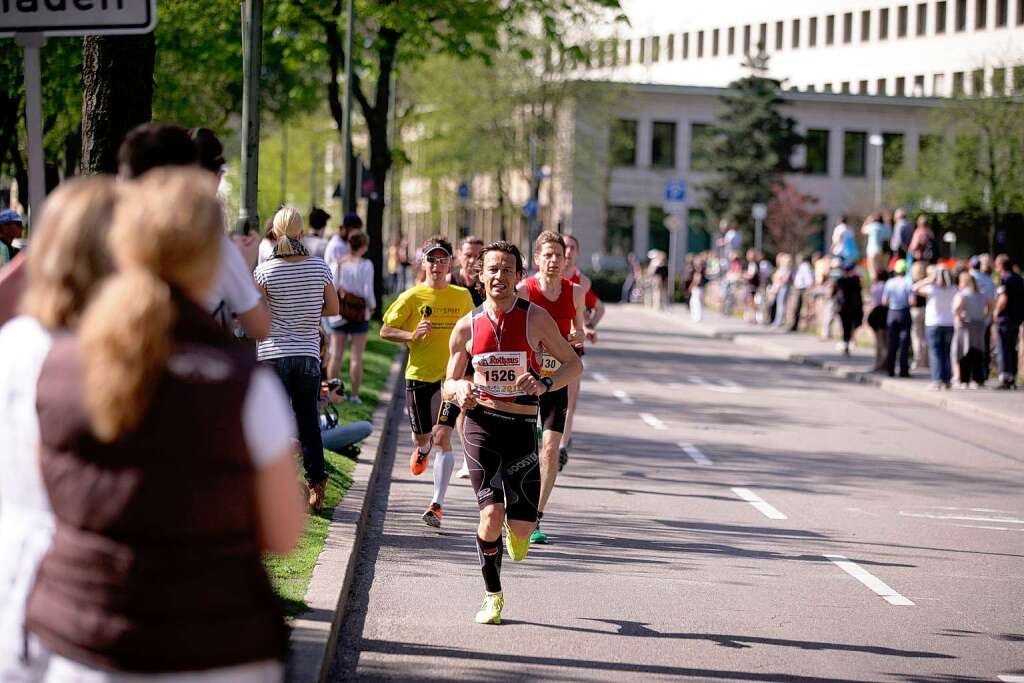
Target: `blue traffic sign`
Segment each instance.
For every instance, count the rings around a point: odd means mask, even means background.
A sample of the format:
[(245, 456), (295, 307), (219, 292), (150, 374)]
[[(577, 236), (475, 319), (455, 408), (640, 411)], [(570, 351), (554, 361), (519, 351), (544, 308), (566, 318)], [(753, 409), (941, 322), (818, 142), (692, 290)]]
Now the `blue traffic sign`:
[(538, 208), (538, 204), (537, 200), (531, 198), (531, 199), (527, 201), (523, 208), (524, 215), (531, 218), (537, 215)]
[(665, 202), (680, 202), (684, 201), (686, 197), (687, 185), (685, 179), (673, 179), (666, 182), (665, 189)]
[(460, 199), (465, 199), (469, 198), (470, 190), (469, 186), (465, 181), (459, 184), (457, 190), (457, 194)]

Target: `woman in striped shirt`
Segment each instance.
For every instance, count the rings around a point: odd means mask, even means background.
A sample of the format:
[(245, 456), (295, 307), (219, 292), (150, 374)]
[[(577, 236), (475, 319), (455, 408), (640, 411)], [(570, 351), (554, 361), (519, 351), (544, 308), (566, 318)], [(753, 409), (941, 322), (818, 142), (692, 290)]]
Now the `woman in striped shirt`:
[(271, 310), (271, 332), (258, 344), (258, 360), (274, 369), (286, 388), (296, 418), (306, 478), (309, 486), (309, 506), (317, 511), (322, 508), (327, 477), (324, 460), (317, 404), (321, 383), (319, 330), (321, 315), (338, 315), (339, 302), (330, 271), (322, 258), (311, 256), (301, 242), (303, 223), (301, 215), (295, 208), (284, 207), (274, 217), (274, 229), (278, 237), (271, 258), (258, 266), (254, 273), (256, 282), (263, 292)]

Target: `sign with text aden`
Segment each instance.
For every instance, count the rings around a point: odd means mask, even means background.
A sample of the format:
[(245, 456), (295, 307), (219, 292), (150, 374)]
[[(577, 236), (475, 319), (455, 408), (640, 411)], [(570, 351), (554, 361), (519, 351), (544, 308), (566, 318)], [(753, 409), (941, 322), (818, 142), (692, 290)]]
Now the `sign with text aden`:
[(156, 27), (157, 17), (156, 0), (0, 0), (0, 37), (9, 37), (18, 33), (44, 33), (48, 36), (70, 36), (136, 34), (151, 32)]

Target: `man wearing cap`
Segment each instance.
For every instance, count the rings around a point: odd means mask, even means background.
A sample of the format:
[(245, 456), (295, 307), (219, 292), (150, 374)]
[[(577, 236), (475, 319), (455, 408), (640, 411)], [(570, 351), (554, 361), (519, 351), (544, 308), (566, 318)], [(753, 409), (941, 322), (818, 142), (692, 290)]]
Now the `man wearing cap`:
[(882, 304), (888, 307), (887, 321), (888, 349), (886, 364), (887, 373), (891, 377), (895, 376), (897, 357), (899, 361), (899, 377), (909, 377), (909, 356), (911, 327), (910, 302), (912, 291), (912, 284), (907, 276), (907, 265), (905, 260), (899, 258), (894, 265), (894, 276), (886, 281), (883, 291)]
[(17, 239), (21, 236), (23, 228), (23, 219), (17, 212), (11, 209), (5, 209), (0, 212), (0, 265), (4, 265), (13, 260), (20, 250), (13, 246), (13, 241)]
[(384, 315), (380, 336), (389, 341), (407, 344), (409, 355), (405, 374), (407, 411), (415, 445), (410, 456), (410, 467), (413, 475), (419, 475), (426, 469), (430, 453), (435, 444), (441, 450), (434, 464), (434, 487), (432, 500), (422, 517), (429, 526), (440, 527), (445, 494), (454, 468), (454, 454), (451, 447), (451, 432), (459, 412), (456, 405), (441, 400), (441, 388), (449, 360), (449, 338), (457, 321), (475, 308), (469, 293), (464, 287), (449, 284), (448, 279), (452, 261), (452, 245), (440, 235), (426, 240), (420, 249), (424, 281), (404, 291), (388, 308)]

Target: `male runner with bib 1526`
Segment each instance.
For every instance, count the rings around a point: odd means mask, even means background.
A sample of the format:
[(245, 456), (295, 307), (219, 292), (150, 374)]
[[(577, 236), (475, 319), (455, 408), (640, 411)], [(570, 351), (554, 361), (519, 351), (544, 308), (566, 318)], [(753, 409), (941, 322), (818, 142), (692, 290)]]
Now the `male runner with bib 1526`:
[[(525, 558), (529, 549), (529, 538), (539, 517), (540, 483), (536, 435), (538, 397), (566, 386), (582, 372), (582, 363), (547, 311), (516, 295), (516, 286), (523, 275), (523, 259), (517, 247), (504, 241), (489, 244), (481, 253), (482, 267), (480, 278), (487, 296), (483, 304), (458, 321), (450, 339), (450, 356), (444, 385), (445, 395), (465, 412), (464, 443), (480, 514), (476, 541), (486, 594), (474, 621), (498, 625), (504, 602), (500, 578), (502, 551), (502, 529), (504, 525), (506, 549), (514, 562)], [(550, 377), (541, 377), (539, 354), (541, 347), (561, 364)], [(467, 364), (472, 360), (474, 373), (471, 380), (465, 379)]]
[[(578, 354), (582, 354), (584, 338), (584, 288), (563, 277), (565, 262), (565, 242), (560, 234), (550, 231), (543, 231), (534, 243), (534, 258), (539, 272), (521, 281), (517, 288), (519, 294), (547, 311), (555, 321), (563, 338), (567, 340)], [(559, 470), (559, 457), (569, 409), (569, 387), (542, 395), (539, 400), (539, 411), (542, 434), (540, 457), (541, 467), (541, 494), (539, 511), (543, 514)], [(551, 376), (560, 364), (548, 352), (541, 355), (541, 376)], [(540, 522), (531, 536), (531, 543), (548, 543), (548, 536), (540, 530)]]
[(408, 416), (416, 445), (410, 456), (410, 468), (413, 475), (419, 475), (426, 469), (430, 452), (435, 444), (441, 450), (434, 464), (434, 487), (432, 500), (421, 518), (431, 527), (441, 527), (444, 499), (454, 467), (454, 454), (451, 447), (451, 432), (460, 411), (453, 404), (441, 401), (441, 386), (448, 361), (449, 337), (456, 322), (474, 307), (467, 289), (447, 283), (452, 257), (451, 243), (438, 235), (427, 240), (422, 247), (422, 264), (425, 280), (402, 293), (388, 308), (384, 315), (380, 336), (389, 341), (405, 343), (410, 351), (405, 375)]

